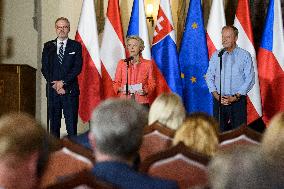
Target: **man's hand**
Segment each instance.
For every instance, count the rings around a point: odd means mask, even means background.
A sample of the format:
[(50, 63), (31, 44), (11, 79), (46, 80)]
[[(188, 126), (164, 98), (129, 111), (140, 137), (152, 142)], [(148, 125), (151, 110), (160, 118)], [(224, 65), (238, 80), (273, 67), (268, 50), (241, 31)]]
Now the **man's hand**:
[(57, 92), (61, 89), (63, 89), (63, 86), (64, 84), (62, 80), (58, 81), (54, 81), (50, 83), (54, 84), (52, 86), (52, 88), (54, 88)]
[(218, 101), (219, 101), (220, 95), (215, 91), (213, 92), (212, 93), (214, 98)]
[(221, 104), (224, 105), (229, 105), (234, 102), (238, 100), (236, 96), (222, 96), (221, 100)]
[(62, 88), (56, 92), (60, 95), (63, 95), (67, 92)]

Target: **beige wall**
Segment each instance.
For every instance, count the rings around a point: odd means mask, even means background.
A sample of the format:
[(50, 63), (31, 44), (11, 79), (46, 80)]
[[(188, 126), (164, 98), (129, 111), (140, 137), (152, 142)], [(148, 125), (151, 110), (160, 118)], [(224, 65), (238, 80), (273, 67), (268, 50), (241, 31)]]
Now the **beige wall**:
[[(32, 19), (34, 11), (34, 0), (26, 0), (20, 3), (16, 0), (3, 0), (3, 21), (1, 38), (2, 44), (1, 43), (2, 51), (2, 62), (9, 64), (21, 64), (25, 63), (37, 69), (37, 31), (33, 27), (33, 19)], [(12, 51), (11, 57), (6, 57), (6, 41), (8, 38), (12, 39), (11, 49)]]

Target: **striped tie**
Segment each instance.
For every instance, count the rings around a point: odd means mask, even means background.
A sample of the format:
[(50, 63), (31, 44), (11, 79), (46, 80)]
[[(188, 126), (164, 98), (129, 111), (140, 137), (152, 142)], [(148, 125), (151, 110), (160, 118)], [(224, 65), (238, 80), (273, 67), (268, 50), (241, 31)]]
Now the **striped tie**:
[(60, 42), (59, 55), (58, 53), (59, 63), (62, 64), (62, 62), (64, 54), (63, 47), (64, 43), (62, 42)]

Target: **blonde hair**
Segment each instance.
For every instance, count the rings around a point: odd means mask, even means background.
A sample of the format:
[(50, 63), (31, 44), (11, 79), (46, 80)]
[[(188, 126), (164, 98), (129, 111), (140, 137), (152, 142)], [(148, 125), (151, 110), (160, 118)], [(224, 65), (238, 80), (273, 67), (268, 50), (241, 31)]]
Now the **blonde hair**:
[(270, 157), (274, 156), (278, 156), (280, 158), (284, 159), (284, 152), (282, 152), (284, 149), (284, 112), (280, 112), (273, 117), (268, 126), (268, 127), (265, 132), (262, 139), (262, 148), (266, 153), (270, 154)]
[(181, 100), (179, 96), (173, 93), (168, 93), (170, 94), (163, 93), (155, 99), (150, 108), (148, 124), (150, 125), (157, 121), (169, 128), (176, 130), (182, 123), (185, 118), (186, 114), (185, 109)]
[(188, 116), (185, 120), (181, 126), (176, 132), (175, 137), (174, 135), (173, 145), (180, 143), (178, 142), (182, 142), (191, 149), (200, 153), (206, 154), (206, 155), (210, 156), (214, 155), (217, 149), (218, 142), (217, 131), (218, 124), (216, 120), (212, 117), (204, 113), (193, 113)]
[(14, 157), (19, 161), (10, 162), (10, 167), (15, 166), (30, 155), (36, 152), (42, 153), (44, 147), (47, 147), (47, 137), (46, 132), (32, 117), (27, 114), (21, 113), (11, 113), (6, 115), (5, 115), (0, 118), (0, 159), (4, 159), (8, 157)]

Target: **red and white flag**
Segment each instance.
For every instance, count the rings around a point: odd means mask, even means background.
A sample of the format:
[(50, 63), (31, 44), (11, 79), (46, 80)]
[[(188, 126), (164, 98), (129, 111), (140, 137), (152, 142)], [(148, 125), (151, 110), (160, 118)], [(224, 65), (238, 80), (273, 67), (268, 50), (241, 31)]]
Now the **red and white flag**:
[(257, 58), (258, 62), (258, 67), (260, 84), (263, 115), (263, 121), (267, 124), (272, 117), (277, 113), (284, 110), (284, 46), (284, 37), (282, 17), (281, 4), (280, 0), (270, 0), (267, 13), (260, 47), (259, 49)]
[(108, 7), (105, 22), (104, 30), (101, 47), (100, 54), (101, 59), (102, 63), (102, 76), (103, 82), (104, 98), (107, 98), (115, 96), (112, 83), (114, 79), (117, 65), (118, 61), (125, 58), (125, 47), (124, 43), (123, 32), (120, 15), (119, 0), (108, 0)]
[(212, 55), (216, 50), (223, 48), (222, 47), (222, 37), (221, 32), (222, 28), (226, 25), (226, 23), (224, 11), (223, 0), (213, 0), (209, 16), (209, 18), (207, 26), (207, 31), (206, 35), (207, 39), (208, 53), (210, 59)]
[(238, 28), (239, 32), (237, 43), (238, 46), (246, 50), (250, 53), (252, 57), (255, 75), (255, 83), (252, 89), (249, 91), (247, 101), (247, 124), (251, 123), (257, 119), (262, 116), (262, 109), (261, 104), (260, 89), (259, 84), (258, 73), (256, 61), (256, 54), (254, 46), (253, 38), (253, 34), (251, 22), (250, 18), (249, 1), (247, 0), (239, 0), (238, 2), (235, 19), (234, 24), (234, 26)]
[(101, 86), (102, 82), (101, 77), (101, 66), (99, 54), (99, 47), (97, 29), (97, 25), (96, 21), (94, 4), (93, 0), (84, 0), (82, 7), (81, 14), (75, 40), (81, 43), (82, 47), (83, 64), (81, 74), (78, 76), (80, 92), (79, 101), (79, 115), (84, 122), (90, 121), (92, 110), (98, 105), (101, 100)]

